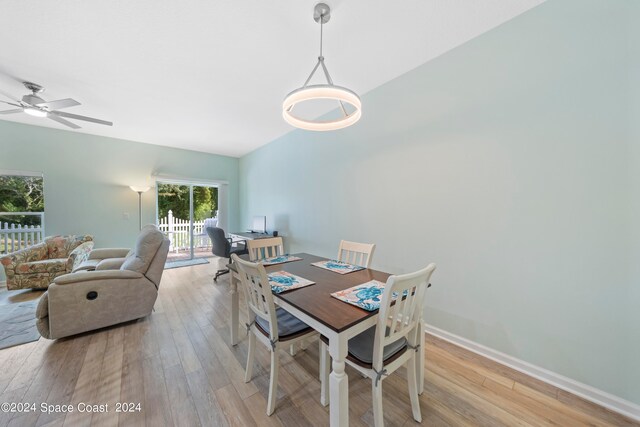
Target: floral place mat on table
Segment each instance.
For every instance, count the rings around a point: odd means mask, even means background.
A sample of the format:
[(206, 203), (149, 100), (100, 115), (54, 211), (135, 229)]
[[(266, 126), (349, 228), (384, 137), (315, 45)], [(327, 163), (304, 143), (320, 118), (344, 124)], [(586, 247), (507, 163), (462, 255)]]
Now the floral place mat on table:
[[(385, 288), (385, 283), (375, 280), (370, 281), (341, 291), (329, 294), (333, 297), (350, 304), (368, 311), (374, 311), (380, 308), (381, 299)], [(391, 297), (395, 299), (398, 295), (395, 291)], [(403, 294), (404, 295), (408, 294), (407, 293), (406, 289)]]
[(351, 304), (368, 311), (373, 311), (379, 309), (383, 292), (385, 287), (385, 283), (375, 280), (371, 280), (371, 281), (340, 291), (331, 294), (331, 296), (347, 303)]
[(323, 261), (311, 263), (311, 265), (322, 268), (341, 274), (345, 274), (365, 269), (365, 267), (363, 267), (335, 260), (329, 260), (327, 261)]
[(293, 274), (283, 271), (280, 271), (268, 274), (268, 278), (273, 292), (278, 293), (295, 289), (315, 284), (316, 283)]
[(273, 265), (278, 264), (301, 260), (302, 258), (286, 254), (282, 255), (263, 259), (258, 262), (262, 264), (265, 266)]

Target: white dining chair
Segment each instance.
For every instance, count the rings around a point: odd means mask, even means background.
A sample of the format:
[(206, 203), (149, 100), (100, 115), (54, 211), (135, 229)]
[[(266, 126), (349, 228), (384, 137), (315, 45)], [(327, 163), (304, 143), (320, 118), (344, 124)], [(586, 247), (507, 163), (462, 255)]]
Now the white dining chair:
[[(268, 238), (249, 240), (247, 242), (247, 248), (249, 252), (249, 257), (250, 261), (257, 261), (271, 257), (279, 256), (284, 254), (283, 241), (282, 237), (276, 237), (272, 238)], [(290, 355), (295, 357), (296, 351), (296, 347), (293, 342), (290, 346)], [(307, 342), (301, 343), (301, 348), (305, 350)]]
[(244, 287), (245, 298), (247, 303), (250, 322), (247, 326), (249, 335), (247, 362), (245, 374), (245, 382), (251, 381), (254, 361), (255, 345), (256, 338), (270, 350), (271, 357), (269, 393), (266, 414), (272, 415), (276, 407), (279, 364), (278, 351), (297, 342), (308, 339), (317, 334), (313, 329), (282, 308), (275, 306), (271, 289), (264, 265), (243, 260), (234, 254), (232, 258), (238, 270), (241, 282)]
[[(416, 358), (419, 353), (419, 346), (424, 344), (424, 338), (417, 333), (422, 330), (419, 326), (422, 317), (423, 301), (428, 284), (436, 265), (432, 263), (425, 268), (413, 273), (388, 277), (381, 302), (377, 325), (370, 328), (350, 339), (348, 343), (348, 353), (346, 362), (364, 376), (370, 378), (372, 382), (374, 425), (378, 427), (383, 426), (382, 381), (400, 367), (406, 365), (408, 386), (413, 416), (416, 422), (421, 423), (421, 415), (419, 402), (416, 366)], [(321, 375), (321, 402), (325, 405), (330, 403), (329, 389), (330, 357), (328, 350), (328, 342), (325, 337), (321, 337), (320, 371)]]
[(250, 261), (255, 261), (271, 257), (279, 256), (284, 254), (283, 241), (281, 237), (275, 237), (273, 238), (269, 238), (249, 240), (247, 242)]
[(360, 243), (343, 240), (341, 240), (338, 252), (337, 260), (367, 268), (370, 266), (372, 256), (375, 248), (375, 244), (370, 244)]

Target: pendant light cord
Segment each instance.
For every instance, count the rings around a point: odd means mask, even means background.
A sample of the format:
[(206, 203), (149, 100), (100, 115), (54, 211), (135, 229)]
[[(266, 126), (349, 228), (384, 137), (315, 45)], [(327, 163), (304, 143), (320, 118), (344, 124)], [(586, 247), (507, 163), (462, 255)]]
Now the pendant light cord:
[(320, 40), (320, 53), (319, 58), (322, 58), (323, 56), (323, 31), (324, 17), (324, 13), (320, 18), (321, 35)]
[[(326, 78), (329, 85), (333, 86), (333, 82), (324, 62), (323, 51), (323, 37), (324, 13), (320, 17), (320, 29), (321, 27), (320, 36), (320, 51), (318, 61), (313, 69), (311, 73), (301, 88), (306, 88), (311, 79), (315, 73), (319, 66), (321, 66)], [(348, 117), (349, 115), (342, 101), (338, 101), (341, 109), (345, 117)], [(286, 111), (290, 111), (294, 108), (292, 104)]]
[[(311, 79), (317, 70), (319, 66), (322, 66), (325, 76), (329, 84), (333, 84), (330, 76), (329, 75), (325, 65), (324, 66), (323, 47), (323, 34), (324, 14), (320, 16), (321, 35), (320, 40), (320, 53), (317, 62), (312, 71), (306, 80), (302, 87), (303, 88), (307, 87)], [(289, 109), (293, 108), (291, 106)]]

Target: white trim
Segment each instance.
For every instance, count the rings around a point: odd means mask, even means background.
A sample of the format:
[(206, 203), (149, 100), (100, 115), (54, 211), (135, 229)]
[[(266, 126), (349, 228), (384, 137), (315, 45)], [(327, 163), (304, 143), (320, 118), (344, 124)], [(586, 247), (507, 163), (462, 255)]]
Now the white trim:
[(39, 177), (43, 177), (43, 172), (26, 171), (14, 170), (4, 169), (0, 169), (0, 175), (7, 176), (26, 176)]
[(425, 323), (425, 333), (432, 335), (477, 354), (561, 389), (625, 416), (640, 422), (640, 406), (634, 403), (588, 385), (574, 380), (554, 372), (527, 362), (459, 336)]
[(152, 176), (155, 182), (160, 182), (172, 184), (189, 185), (200, 185), (216, 187), (229, 184), (229, 182), (224, 180), (206, 179), (197, 179), (186, 177), (162, 174), (154, 174)]

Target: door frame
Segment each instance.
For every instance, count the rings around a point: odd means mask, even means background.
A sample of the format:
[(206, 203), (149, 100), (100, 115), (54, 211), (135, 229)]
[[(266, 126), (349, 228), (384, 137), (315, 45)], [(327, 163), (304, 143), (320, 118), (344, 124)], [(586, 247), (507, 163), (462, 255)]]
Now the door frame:
[[(228, 181), (214, 180), (206, 180), (186, 178), (158, 174), (154, 175), (156, 192), (155, 203), (156, 201), (155, 212), (156, 224), (158, 224), (159, 216), (158, 197), (159, 199), (158, 184), (171, 184), (185, 186), (189, 186), (189, 229), (190, 255), (189, 260), (194, 260), (194, 219), (193, 190), (194, 186), (213, 187), (218, 188), (218, 212), (219, 224), (226, 227), (226, 221), (228, 210), (228, 203), (225, 199), (222, 203), (223, 194), (225, 198), (228, 193), (226, 190), (228, 185)], [(222, 215), (225, 220), (223, 224), (220, 224)]]

